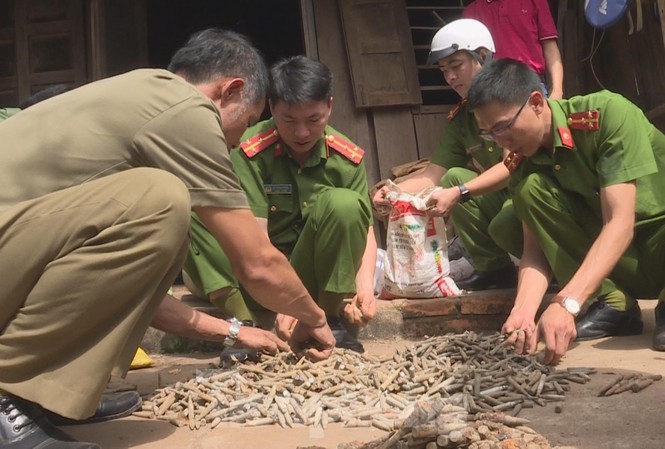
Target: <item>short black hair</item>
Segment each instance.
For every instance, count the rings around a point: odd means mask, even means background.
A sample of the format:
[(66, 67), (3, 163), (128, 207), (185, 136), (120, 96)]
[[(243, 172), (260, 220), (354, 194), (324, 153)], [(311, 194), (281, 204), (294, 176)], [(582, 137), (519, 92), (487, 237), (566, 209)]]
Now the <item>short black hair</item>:
[(50, 98), (61, 94), (70, 90), (70, 86), (66, 84), (56, 84), (43, 89), (30, 96), (19, 105), (19, 108), (23, 110), (40, 102)]
[(526, 65), (518, 61), (508, 58), (494, 60), (484, 66), (475, 76), (472, 81), (468, 94), (467, 104), (470, 110), (495, 102), (506, 105), (518, 105), (524, 103), (533, 91), (542, 91), (542, 82), (539, 76)]
[(187, 43), (174, 54), (168, 66), (168, 70), (179, 75), (192, 84), (206, 83), (219, 78), (239, 77), (245, 80), (244, 92), (247, 104), (256, 104), (264, 100), (269, 84), (269, 77), (267, 68), (262, 55), (259, 50), (255, 48), (247, 37), (237, 32), (215, 28), (210, 28), (191, 35)]
[(271, 86), (269, 98), (273, 104), (282, 101), (288, 104), (303, 104), (311, 102), (329, 101), (333, 93), (333, 74), (325, 64), (307, 57), (299, 55), (281, 60), (274, 64), (270, 69), (271, 77)]

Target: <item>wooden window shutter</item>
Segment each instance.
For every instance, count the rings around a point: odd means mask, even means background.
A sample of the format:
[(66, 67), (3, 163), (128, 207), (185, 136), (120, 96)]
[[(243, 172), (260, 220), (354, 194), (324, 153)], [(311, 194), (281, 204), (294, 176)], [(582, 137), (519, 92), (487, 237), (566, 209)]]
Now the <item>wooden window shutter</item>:
[(338, 0), (340, 9), (352, 81), (356, 107), (364, 107), (414, 105), (422, 103), (419, 87), (417, 70), (405, 0)]

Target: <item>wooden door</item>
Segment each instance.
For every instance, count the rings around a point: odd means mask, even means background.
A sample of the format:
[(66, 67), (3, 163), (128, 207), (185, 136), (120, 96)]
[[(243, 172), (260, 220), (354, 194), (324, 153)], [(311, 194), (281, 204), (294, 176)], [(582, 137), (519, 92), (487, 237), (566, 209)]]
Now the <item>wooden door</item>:
[(421, 104), (415, 59), (406, 9), (405, 0), (339, 0), (340, 9), (354, 91), (356, 107), (399, 106)]
[(84, 22), (84, 0), (0, 0), (0, 62), (0, 106), (15, 106), (37, 91), (54, 84), (66, 84), (73, 86), (84, 84), (87, 80)]

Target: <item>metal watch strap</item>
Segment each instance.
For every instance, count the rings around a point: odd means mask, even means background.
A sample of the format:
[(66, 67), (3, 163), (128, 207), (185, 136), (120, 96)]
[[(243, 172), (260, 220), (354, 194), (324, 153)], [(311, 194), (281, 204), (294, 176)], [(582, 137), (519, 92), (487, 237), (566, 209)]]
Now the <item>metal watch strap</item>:
[(242, 323), (234, 317), (229, 320), (230, 325), (229, 330), (229, 334), (224, 338), (223, 345), (226, 347), (232, 347), (236, 343), (240, 329)]
[(460, 198), (459, 203), (464, 203), (471, 199), (471, 195), (469, 190), (466, 186), (465, 184), (461, 184), (457, 186), (460, 192)]

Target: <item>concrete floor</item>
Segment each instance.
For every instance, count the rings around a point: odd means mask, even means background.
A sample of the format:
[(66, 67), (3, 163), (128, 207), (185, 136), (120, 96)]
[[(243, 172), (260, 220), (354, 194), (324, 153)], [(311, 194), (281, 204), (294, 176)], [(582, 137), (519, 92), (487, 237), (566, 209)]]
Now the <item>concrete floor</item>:
[[(596, 367), (600, 373), (593, 376), (592, 382), (582, 385), (575, 385), (567, 395), (562, 414), (555, 414), (553, 406), (525, 409), (521, 415), (532, 420), (532, 427), (547, 437), (553, 447), (572, 449), (659, 449), (665, 448), (665, 381), (659, 381), (640, 393), (630, 392), (614, 396), (598, 398), (596, 393), (611, 377), (609, 373), (624, 371), (635, 371), (653, 374), (665, 374), (665, 353), (651, 351), (651, 339), (654, 323), (652, 310), (656, 301), (640, 301), (646, 326), (642, 336), (610, 338), (576, 344), (561, 363), (561, 367)], [(130, 417), (99, 424), (68, 427), (64, 429), (80, 440), (96, 442), (106, 449), (136, 448), (153, 449), (178, 448), (205, 449), (295, 448), (299, 446), (318, 446), (334, 449), (340, 443), (354, 440), (369, 441), (378, 438), (383, 432), (379, 430), (363, 428), (344, 428), (339, 425), (330, 425), (326, 430), (305, 428), (285, 429), (275, 426), (253, 428), (233, 427), (221, 427), (192, 431), (187, 428), (177, 428), (167, 423)], [(187, 378), (199, 368), (205, 368), (217, 359), (217, 354), (200, 354), (183, 357), (155, 356), (155, 367), (130, 372), (127, 381), (136, 385), (143, 395), (160, 386)], [(401, 339), (380, 338), (364, 341), (367, 352), (375, 354), (390, 354), (398, 347), (412, 343)]]

